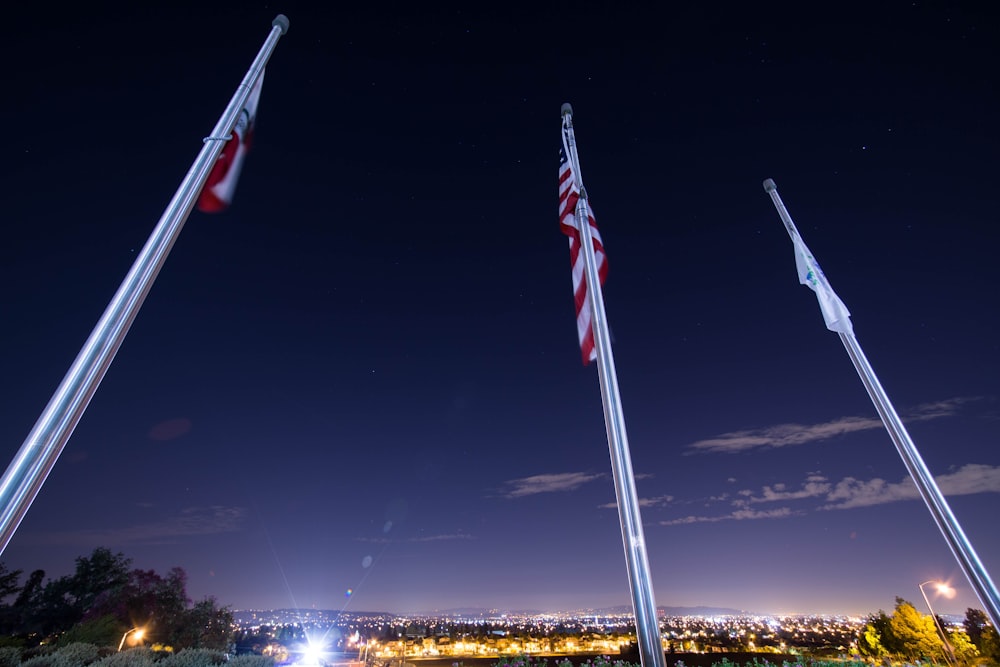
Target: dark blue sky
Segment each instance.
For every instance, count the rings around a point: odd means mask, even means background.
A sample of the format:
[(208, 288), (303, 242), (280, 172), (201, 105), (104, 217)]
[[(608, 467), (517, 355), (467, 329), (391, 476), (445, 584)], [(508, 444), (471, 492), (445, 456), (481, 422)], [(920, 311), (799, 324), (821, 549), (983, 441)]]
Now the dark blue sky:
[(791, 244), (760, 181), (773, 177), (801, 233), (854, 316), (855, 332), (966, 532), (996, 581), (1000, 555), (995, 519), (1000, 483), (1000, 353), (994, 255), (998, 235), (998, 29), (995, 17), (974, 6), (892, 2), (877, 7), (616, 9), (526, 7), (320, 10), (294, 1), (288, 5), (88, 7), (57, 14), (22, 5), (6, 43), (3, 241), (1, 245), (0, 449), (12, 458), (112, 296), (280, 11), (292, 21), (266, 72), (255, 140), (231, 210), (216, 216), (193, 213), (98, 393), (2, 559), (9, 567), (61, 576), (97, 545), (123, 552), (142, 568), (188, 570), (189, 592), (240, 608), (302, 606), (399, 611), (469, 606), (556, 609), (629, 603), (596, 368), (579, 365), (566, 243), (557, 225), (559, 106), (573, 103), (580, 158), (611, 266), (605, 294), (658, 605), (716, 605), (765, 612), (872, 612), (902, 597), (918, 602), (920, 581), (948, 578), (959, 595), (934, 601), (936, 612), (979, 606), (904, 469), (836, 335), (826, 330), (813, 294), (798, 284)]

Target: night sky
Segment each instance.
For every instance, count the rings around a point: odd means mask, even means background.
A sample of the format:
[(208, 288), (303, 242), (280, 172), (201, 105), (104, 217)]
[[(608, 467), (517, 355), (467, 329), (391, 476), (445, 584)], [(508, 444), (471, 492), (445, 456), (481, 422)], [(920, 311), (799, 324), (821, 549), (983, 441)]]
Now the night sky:
[(6, 17), (2, 237), (0, 244), (0, 440), (4, 463), (14, 456), (114, 293), (281, 11), (292, 22), (267, 67), (253, 144), (231, 209), (218, 215), (193, 212), (107, 376), (1, 560), (9, 567), (61, 576), (98, 545), (122, 552), (143, 569), (185, 568), (192, 598), (210, 595), (235, 608), (307, 607), (401, 612), (469, 607), (552, 610), (630, 604), (596, 366), (582, 367), (575, 329), (567, 243), (556, 220), (560, 104), (572, 102), (581, 164), (610, 265), (605, 294), (657, 605), (716, 606), (770, 613), (866, 613), (892, 608), (897, 594), (923, 607), (918, 583), (945, 578), (959, 590), (955, 599), (931, 598), (936, 612), (956, 614), (979, 604), (916, 492), (836, 334), (826, 330), (814, 294), (798, 283), (791, 243), (761, 182), (772, 177), (805, 241), (852, 312), (857, 337), (994, 582), (1000, 581), (1000, 340), (997, 286), (1000, 26), (984, 3), (759, 4), (593, 9), (571, 3), (424, 5), (329, 9), (293, 2), (131, 6), (22, 4)]

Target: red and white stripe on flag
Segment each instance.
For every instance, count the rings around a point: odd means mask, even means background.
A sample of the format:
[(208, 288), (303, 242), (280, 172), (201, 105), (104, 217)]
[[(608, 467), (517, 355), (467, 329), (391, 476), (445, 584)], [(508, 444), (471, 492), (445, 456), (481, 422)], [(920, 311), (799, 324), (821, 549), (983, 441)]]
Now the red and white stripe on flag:
[[(571, 160), (568, 159), (568, 150), (564, 129), (563, 138), (563, 147), (560, 153), (559, 186), (559, 215), (561, 230), (568, 236), (572, 269), (572, 279), (579, 341), (584, 365), (595, 359), (596, 355), (589, 294), (585, 277), (584, 257), (575, 215), (575, 211), (579, 196), (579, 190), (576, 185)], [(603, 286), (607, 273), (608, 265), (601, 237), (588, 201), (588, 216), (599, 280)]]
[(255, 119), (262, 86), (263, 71), (240, 113), (230, 139), (225, 144), (205, 183), (196, 205), (200, 211), (212, 213), (224, 210), (231, 204), (241, 170), (252, 140)]

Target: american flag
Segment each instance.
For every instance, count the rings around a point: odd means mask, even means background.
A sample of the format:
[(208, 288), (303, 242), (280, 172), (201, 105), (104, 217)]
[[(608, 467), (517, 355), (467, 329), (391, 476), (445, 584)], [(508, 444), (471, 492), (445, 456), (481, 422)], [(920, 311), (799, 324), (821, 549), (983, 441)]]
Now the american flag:
[[(588, 290), (585, 276), (584, 259), (579, 232), (576, 224), (575, 211), (579, 196), (579, 190), (575, 181), (572, 163), (570, 159), (567, 139), (568, 129), (564, 124), (563, 131), (563, 144), (560, 154), (559, 183), (559, 216), (561, 229), (569, 238), (569, 245), (572, 268), (572, 278), (578, 333), (584, 366), (596, 358), (596, 354)], [(602, 241), (588, 202), (588, 216), (598, 274), (601, 285), (605, 282), (608, 266)]]

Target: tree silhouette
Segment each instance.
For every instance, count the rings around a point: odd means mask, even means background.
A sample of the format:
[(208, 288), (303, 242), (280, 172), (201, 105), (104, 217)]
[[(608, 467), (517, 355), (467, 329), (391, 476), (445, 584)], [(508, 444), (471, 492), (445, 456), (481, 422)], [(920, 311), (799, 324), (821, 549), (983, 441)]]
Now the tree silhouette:
[(889, 628), (890, 618), (881, 610), (876, 614), (870, 615), (865, 627), (858, 638), (858, 651), (863, 656), (878, 661), (890, 654), (895, 647), (891, 647), (892, 639)]
[(886, 657), (905, 660), (910, 663), (920, 659), (940, 662), (944, 660), (946, 649), (932, 617), (921, 614), (912, 604), (897, 596), (893, 615), (887, 615), (883, 610), (869, 617), (865, 627), (858, 636), (858, 648), (861, 655), (876, 660), (880, 660)]
[(895, 609), (890, 621), (890, 632), (899, 643), (902, 655), (911, 661), (918, 659), (926, 659), (939, 661), (944, 659), (945, 647), (932, 617), (922, 614), (909, 602), (897, 596)]
[(181, 649), (186, 648), (208, 648), (222, 650), (228, 648), (232, 631), (232, 614), (228, 608), (219, 607), (213, 598), (207, 598), (191, 606), (186, 591), (187, 576), (182, 568), (173, 568), (164, 577), (152, 570), (130, 569), (131, 559), (99, 547), (88, 557), (77, 557), (74, 573), (42, 584), (44, 571), (36, 570), (22, 589), (15, 584), (21, 572), (9, 572), (0, 563), (0, 600), (20, 590), (13, 607), (0, 603), (0, 627), (6, 635), (19, 635), (25, 643), (36, 644), (47, 639), (51, 641), (83, 641), (113, 646), (127, 629), (142, 627), (148, 640)]
[(985, 613), (981, 610), (968, 608), (963, 623), (966, 632), (970, 640), (978, 650), (981, 656), (989, 659), (995, 663), (1000, 663), (1000, 636), (997, 631), (990, 623)]

